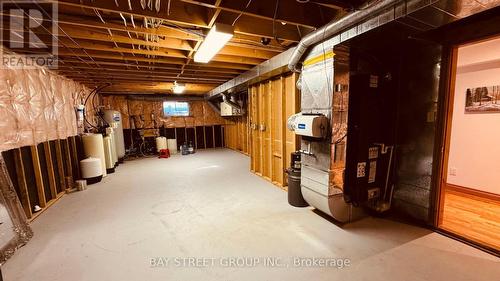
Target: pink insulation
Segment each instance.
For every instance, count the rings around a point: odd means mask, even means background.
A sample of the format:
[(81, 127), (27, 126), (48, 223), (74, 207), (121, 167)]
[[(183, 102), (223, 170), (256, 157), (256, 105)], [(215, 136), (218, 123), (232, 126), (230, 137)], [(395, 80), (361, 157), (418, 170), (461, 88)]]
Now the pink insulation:
[(29, 145), (33, 145), (50, 140), (66, 138), (77, 134), (75, 106), (79, 101), (79, 95), (87, 95), (91, 91), (80, 84), (43, 69), (0, 69), (0, 131), (0, 151)]
[[(226, 121), (217, 113), (204, 101), (190, 101), (190, 112), (191, 116), (187, 117), (169, 117), (163, 116), (163, 106), (161, 100), (147, 100), (133, 99), (127, 100), (127, 97), (123, 95), (111, 95), (103, 97), (103, 104), (105, 108), (119, 111), (122, 114), (123, 126), (126, 129), (130, 128), (131, 117), (135, 116), (135, 128), (157, 128), (163, 126), (168, 128), (183, 127), (206, 126), (212, 125), (225, 124)], [(139, 119), (142, 115), (143, 120)]]

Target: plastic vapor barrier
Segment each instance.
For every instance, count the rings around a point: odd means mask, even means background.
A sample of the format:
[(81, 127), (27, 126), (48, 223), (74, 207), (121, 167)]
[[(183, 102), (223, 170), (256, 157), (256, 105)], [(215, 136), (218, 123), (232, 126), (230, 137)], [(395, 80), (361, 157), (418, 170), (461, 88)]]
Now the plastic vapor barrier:
[(0, 151), (2, 151), (56, 139), (63, 139), (77, 134), (77, 126), (75, 110), (75, 105), (91, 91), (89, 89), (78, 83), (44, 69), (0, 69)]

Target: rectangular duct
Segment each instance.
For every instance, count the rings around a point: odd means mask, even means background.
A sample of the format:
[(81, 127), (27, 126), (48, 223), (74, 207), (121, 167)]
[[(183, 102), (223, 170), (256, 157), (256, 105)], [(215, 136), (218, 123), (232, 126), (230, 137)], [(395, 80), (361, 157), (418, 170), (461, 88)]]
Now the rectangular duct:
[[(428, 31), (461, 19), (495, 7), (500, 6), (500, 0), (409, 0), (405, 1), (398, 1), (386, 10), (354, 25), (326, 40), (334, 46), (388, 23), (394, 21), (412, 28), (417, 32)], [(245, 88), (250, 84), (258, 82), (288, 71), (287, 66), (295, 48), (291, 48), (286, 51), (268, 60), (235, 78), (217, 87), (206, 94), (206, 98), (210, 99), (227, 91), (234, 89)]]

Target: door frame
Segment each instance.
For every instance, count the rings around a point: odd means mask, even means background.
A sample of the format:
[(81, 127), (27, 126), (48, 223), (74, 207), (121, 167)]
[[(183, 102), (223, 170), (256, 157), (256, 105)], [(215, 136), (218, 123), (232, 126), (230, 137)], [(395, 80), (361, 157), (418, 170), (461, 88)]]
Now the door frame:
[[(458, 49), (469, 44), (474, 44), (500, 37), (500, 32), (499, 34), (461, 41), (443, 46), (443, 56), (441, 74), (440, 91), (441, 91), (439, 107), (439, 116), (436, 128), (437, 140), (439, 144), (435, 146), (435, 152), (437, 163), (434, 168), (434, 175), (433, 183), (436, 188), (432, 195), (431, 204), (432, 211), (429, 218), (432, 223), (435, 230), (440, 233), (479, 249), (498, 256), (500, 251), (491, 247), (463, 236), (457, 233), (446, 230), (441, 227), (444, 208), (444, 199), (447, 182), (448, 172), (448, 164), (450, 148), (452, 124), (454, 105), (456, 77), (457, 71)], [(464, 189), (463, 193), (471, 193)]]
[(437, 187), (437, 194), (435, 200), (435, 206), (432, 220), (435, 227), (438, 228), (442, 222), (442, 216), (444, 204), (444, 190), (447, 180), (448, 159), (450, 147), (453, 110), (456, 75), (457, 67), (458, 45), (444, 47), (443, 54), (447, 56), (445, 62), (445, 68), (442, 72), (442, 76), (443, 80), (441, 84), (443, 94), (441, 103), (442, 121), (439, 125), (438, 132), (441, 134), (439, 147), (439, 162), (437, 170), (435, 182)]

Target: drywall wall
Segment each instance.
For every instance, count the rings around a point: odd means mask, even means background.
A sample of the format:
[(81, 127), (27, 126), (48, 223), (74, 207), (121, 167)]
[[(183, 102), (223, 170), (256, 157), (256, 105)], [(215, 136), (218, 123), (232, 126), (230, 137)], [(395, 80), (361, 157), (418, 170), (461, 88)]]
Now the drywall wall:
[(29, 145), (33, 145), (50, 140), (63, 139), (77, 134), (77, 127), (75, 107), (91, 90), (78, 83), (44, 69), (13, 69), (1, 68), (0, 73), (0, 132), (0, 151), (3, 151)]
[[(206, 101), (190, 101), (190, 106), (191, 116), (185, 117), (164, 117), (162, 113), (163, 105), (161, 99), (140, 99), (138, 98), (130, 99), (125, 95), (110, 95), (103, 97), (103, 104), (105, 108), (119, 111), (122, 115), (123, 125), (124, 129), (129, 129), (131, 122), (134, 122), (136, 128), (157, 128), (163, 126), (168, 128), (189, 127), (200, 126), (221, 125), (227, 122), (221, 116), (210, 107)], [(143, 115), (144, 121), (139, 118), (135, 118), (135, 123), (130, 117)]]
[[(447, 182), (451, 184), (497, 194), (500, 194), (500, 165), (498, 161), (500, 157), (500, 113), (465, 113), (465, 104), (466, 90), (469, 88), (500, 85), (500, 68), (492, 68), (479, 71), (461, 71), (460, 67), (456, 79), (455, 88), (449, 156)], [(458, 58), (458, 65), (463, 66), (485, 62), (483, 57), (477, 54), (490, 54), (490, 50), (500, 50), (500, 40), (495, 40), (494, 44), (484, 43), (459, 49)], [(497, 57), (487, 56), (491, 60), (500, 60), (500, 52)]]

